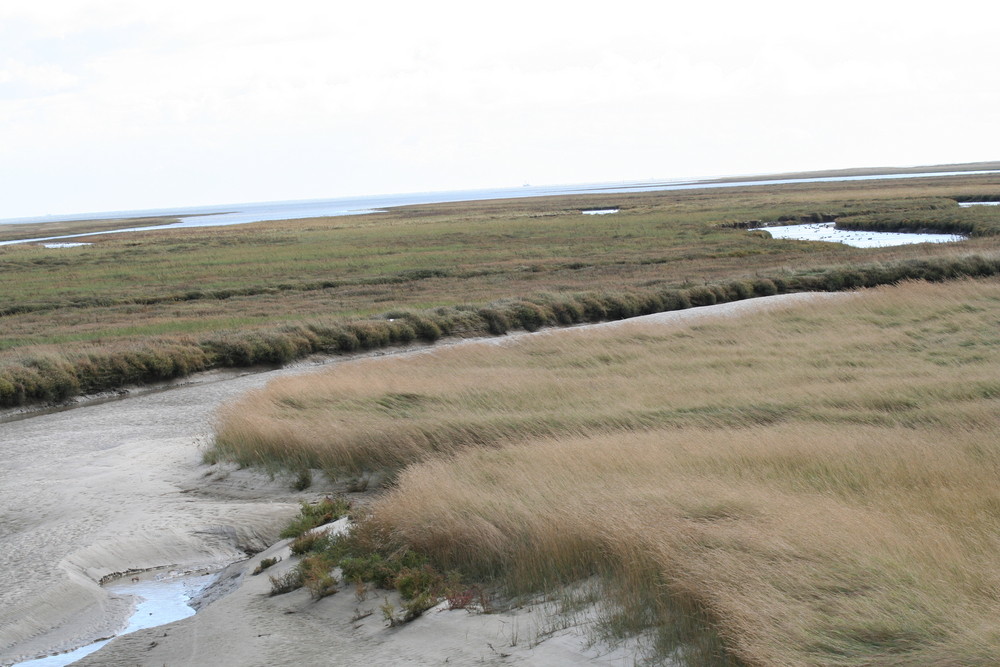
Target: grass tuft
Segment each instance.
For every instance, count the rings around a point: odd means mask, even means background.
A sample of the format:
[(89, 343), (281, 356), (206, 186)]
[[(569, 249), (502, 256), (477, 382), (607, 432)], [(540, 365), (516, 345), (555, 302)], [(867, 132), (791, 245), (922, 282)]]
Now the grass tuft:
[(279, 534), (283, 538), (299, 538), (305, 533), (317, 527), (334, 521), (346, 515), (351, 509), (350, 503), (342, 498), (332, 498), (328, 497), (313, 505), (302, 501), (299, 515)]

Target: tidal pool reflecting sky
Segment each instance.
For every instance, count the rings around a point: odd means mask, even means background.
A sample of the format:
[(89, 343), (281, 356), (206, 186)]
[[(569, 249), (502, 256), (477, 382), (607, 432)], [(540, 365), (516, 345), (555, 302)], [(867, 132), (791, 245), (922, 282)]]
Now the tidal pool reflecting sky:
[(695, 3), (519, 1), (479, 3), (445, 1), (356, 3), (302, 0), (281, 4), (251, 0), (2, 0), (0, 12), (0, 218), (52, 214), (487, 187), (678, 178), (863, 166), (900, 166), (988, 160), (1000, 157), (1000, 141), (995, 130), (1000, 87), (996, 82), (998, 5), (959, 1), (929, 6), (895, 1), (818, 3), (776, 1)]

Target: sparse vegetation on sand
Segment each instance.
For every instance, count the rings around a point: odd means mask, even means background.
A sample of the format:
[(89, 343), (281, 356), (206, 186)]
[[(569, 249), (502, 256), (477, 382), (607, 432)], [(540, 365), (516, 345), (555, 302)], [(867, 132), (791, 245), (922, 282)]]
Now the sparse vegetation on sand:
[[(581, 196), (408, 207), (377, 215), (93, 237), (91, 246), (53, 250), (30, 245), (0, 246), (0, 269), (4, 286), (0, 312), (0, 406), (42, 403), (180, 377), (205, 369), (284, 363), (314, 352), (338, 354), (449, 336), (498, 334), (508, 330), (607, 319), (785, 291), (816, 289), (836, 290), (916, 278), (940, 279), (965, 275), (992, 275), (997, 267), (997, 237), (985, 233), (996, 213), (961, 211), (955, 201), (994, 197), (1000, 185), (996, 174), (901, 181), (809, 184), (716, 190)], [(927, 227), (974, 222), (973, 239), (955, 246), (860, 249), (832, 244), (779, 241), (741, 229), (751, 223), (829, 219), (890, 220)], [(621, 210), (612, 216), (583, 216), (580, 210), (613, 205)]]
[(924, 281), (866, 291), (844, 300), (681, 326), (637, 325), (536, 337), (509, 345), (449, 349), (415, 357), (374, 360), (304, 380), (284, 379), (234, 405), (219, 422), (217, 454), (250, 463), (343, 470), (394, 467), (397, 481), (358, 525), (374, 553), (420, 553), (439, 571), (459, 570), (467, 580), (500, 582), (511, 592), (549, 590), (599, 574), (607, 601), (603, 628), (611, 637), (653, 632), (650, 649), (665, 657), (677, 648), (690, 664), (803, 665), (987, 665), (999, 654), (1000, 492), (1000, 410), (1000, 281), (989, 279), (932, 284)]
[(299, 538), (312, 529), (336, 520), (348, 514), (351, 508), (350, 503), (341, 498), (327, 498), (315, 504), (302, 503), (299, 515), (281, 533), (281, 538)]
[[(369, 586), (385, 590), (394, 590), (399, 593), (401, 604), (399, 610), (387, 600), (381, 611), (388, 626), (397, 626), (411, 621), (442, 600), (447, 600), (450, 608), (467, 608), (475, 602), (485, 609), (485, 596), (479, 588), (464, 585), (459, 574), (454, 571), (446, 575), (433, 566), (427, 557), (405, 548), (399, 550), (392, 539), (362, 518), (360, 526), (337, 536), (323, 531), (303, 532), (291, 542), (290, 549), (292, 554), (301, 558), (295, 566), (282, 575), (271, 578), (272, 595), (283, 594), (302, 587), (309, 588), (314, 601), (337, 592), (338, 574), (346, 582), (354, 584), (358, 597), (366, 597)], [(289, 535), (297, 532), (301, 525), (312, 523), (317, 516), (329, 516), (318, 506), (303, 503), (300, 514), (283, 533)], [(363, 510), (358, 517), (364, 517)]]

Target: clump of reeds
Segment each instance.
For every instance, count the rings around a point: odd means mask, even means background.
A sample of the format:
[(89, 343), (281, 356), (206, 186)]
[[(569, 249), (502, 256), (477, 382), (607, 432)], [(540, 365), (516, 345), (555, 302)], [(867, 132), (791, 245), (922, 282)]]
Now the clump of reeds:
[(841, 229), (888, 232), (960, 234), (975, 237), (995, 236), (1000, 234), (1000, 207), (991, 206), (956, 208), (944, 210), (909, 210), (875, 214), (851, 216), (837, 219), (837, 227)]

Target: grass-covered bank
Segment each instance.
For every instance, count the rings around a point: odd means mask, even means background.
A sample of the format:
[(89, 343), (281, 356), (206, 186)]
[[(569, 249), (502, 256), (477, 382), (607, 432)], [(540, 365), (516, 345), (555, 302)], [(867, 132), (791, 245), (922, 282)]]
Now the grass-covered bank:
[(108, 350), (79, 352), (54, 350), (33, 354), (9, 355), (7, 363), (0, 367), (0, 407), (62, 400), (82, 394), (91, 394), (181, 377), (209, 369), (283, 364), (313, 354), (343, 354), (421, 341), (433, 342), (444, 336), (500, 335), (512, 330), (534, 331), (543, 327), (605, 321), (790, 292), (847, 290), (919, 279), (934, 281), (1000, 275), (1000, 255), (992, 254), (904, 261), (885, 264), (826, 268), (682, 288), (638, 289), (625, 292), (535, 296), (531, 298), (509, 299), (481, 306), (466, 305), (421, 312), (391, 311), (378, 318), (365, 320), (314, 322), (261, 330), (178, 338), (153, 338)]
[[(600, 320), (785, 290), (832, 289), (892, 282), (901, 278), (983, 274), (992, 271), (998, 238), (983, 234), (957, 246), (859, 249), (833, 244), (779, 241), (741, 229), (751, 223), (882, 216), (932, 220), (993, 214), (960, 212), (956, 199), (985, 199), (1000, 190), (1000, 177), (985, 175), (899, 181), (809, 184), (716, 190), (577, 196), (405, 207), (386, 214), (94, 237), (92, 246), (52, 250), (30, 246), (0, 246), (0, 405), (55, 401), (78, 394), (177, 377), (208, 368), (282, 363), (312, 352), (336, 353), (447, 335), (472, 335), (558, 323)], [(621, 210), (612, 216), (583, 216), (580, 210), (613, 205)]]
[[(840, 229), (845, 229), (884, 232), (935, 233), (958, 234), (975, 237), (994, 236), (1000, 234), (1000, 206), (976, 206), (967, 208), (951, 207), (919, 210), (891, 211), (869, 214), (854, 215), (838, 218), (836, 226)], [(985, 201), (985, 197), (978, 200)]]
[(220, 421), (215, 454), (249, 463), (354, 470), (392, 465), (400, 469), (395, 487), (373, 507), (366, 530), (429, 556), (441, 569), (458, 568), (469, 576), (500, 580), (519, 590), (553, 587), (597, 573), (607, 580), (609, 633), (660, 629), (663, 646), (689, 646), (691, 662), (709, 664), (730, 660), (752, 665), (987, 664), (1000, 650), (996, 622), (1000, 544), (998, 518), (1000, 355), (1000, 282), (993, 280), (918, 283), (867, 291), (845, 301), (678, 327), (634, 325), (605, 332), (564, 332), (499, 347), (440, 350), (431, 357), (383, 359), (305, 380), (284, 379), (234, 405)]

